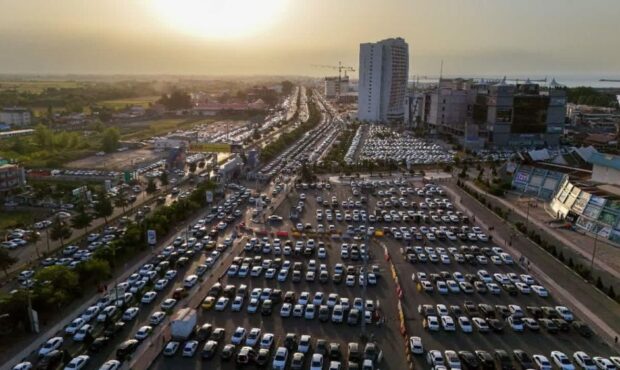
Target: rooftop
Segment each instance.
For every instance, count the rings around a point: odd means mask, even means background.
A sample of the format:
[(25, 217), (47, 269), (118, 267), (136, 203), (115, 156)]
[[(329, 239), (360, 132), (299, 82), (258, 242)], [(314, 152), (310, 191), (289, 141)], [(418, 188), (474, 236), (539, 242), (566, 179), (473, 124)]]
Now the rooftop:
[(620, 156), (613, 155), (609, 154), (600, 153), (592, 153), (589, 160), (592, 164), (615, 169), (620, 171)]

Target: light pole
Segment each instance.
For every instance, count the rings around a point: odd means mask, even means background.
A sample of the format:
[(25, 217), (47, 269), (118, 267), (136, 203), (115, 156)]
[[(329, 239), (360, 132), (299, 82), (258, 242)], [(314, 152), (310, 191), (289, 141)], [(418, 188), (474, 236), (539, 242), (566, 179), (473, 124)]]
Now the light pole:
[(597, 249), (597, 245), (598, 237), (599, 234), (595, 226), (595, 236), (594, 243), (591, 260), (590, 263), (590, 268), (591, 272), (593, 270), (593, 266)]

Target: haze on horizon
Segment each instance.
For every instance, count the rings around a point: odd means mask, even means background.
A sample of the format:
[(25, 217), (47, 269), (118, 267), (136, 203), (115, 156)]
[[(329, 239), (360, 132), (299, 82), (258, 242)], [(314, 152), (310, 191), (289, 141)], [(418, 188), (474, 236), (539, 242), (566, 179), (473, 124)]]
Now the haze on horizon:
[(617, 46), (617, 17), (620, 12), (620, 3), (616, 0), (435, 0), (262, 0), (260, 8), (254, 0), (102, 0), (98, 1), (66, 0), (0, 0), (0, 48), (0, 73), (79, 74), (307, 75), (320, 76), (331, 72), (312, 65), (343, 63), (357, 68), (359, 43), (399, 36), (409, 42), (411, 75), (438, 75), (441, 59), (446, 75), (590, 75), (594, 76), (617, 75), (620, 64), (620, 50)]

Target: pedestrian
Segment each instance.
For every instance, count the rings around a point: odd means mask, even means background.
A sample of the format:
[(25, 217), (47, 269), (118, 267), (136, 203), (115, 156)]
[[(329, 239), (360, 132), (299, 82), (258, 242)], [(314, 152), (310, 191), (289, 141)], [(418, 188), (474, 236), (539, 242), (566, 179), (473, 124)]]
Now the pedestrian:
[(618, 336), (615, 336), (615, 344), (619, 343), (618, 342), (618, 338), (619, 340)]

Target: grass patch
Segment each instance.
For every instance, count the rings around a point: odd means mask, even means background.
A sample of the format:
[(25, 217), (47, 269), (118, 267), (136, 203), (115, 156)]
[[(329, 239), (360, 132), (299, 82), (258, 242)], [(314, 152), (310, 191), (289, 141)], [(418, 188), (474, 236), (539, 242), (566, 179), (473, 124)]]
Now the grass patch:
[(148, 96), (144, 97), (140, 97), (123, 99), (109, 100), (102, 101), (98, 102), (98, 104), (110, 109), (119, 110), (124, 109), (129, 106), (140, 106), (144, 108), (148, 108), (150, 104), (153, 104), (161, 97), (157, 96)]
[(18, 80), (7, 80), (5, 81), (0, 81), (0, 91), (11, 90), (15, 90), (19, 92), (25, 92), (37, 94), (40, 93), (49, 88), (55, 88), (59, 89), (66, 88), (77, 88), (83, 86), (84, 84), (75, 81), (61, 80), (56, 81), (52, 80), (26, 80), (22, 81)]
[(17, 211), (11, 210), (9, 211), (4, 211), (0, 212), (0, 230), (6, 230), (15, 228), (20, 227), (29, 227), (37, 220), (37, 216), (41, 216), (42, 214), (38, 212), (32, 211)]

